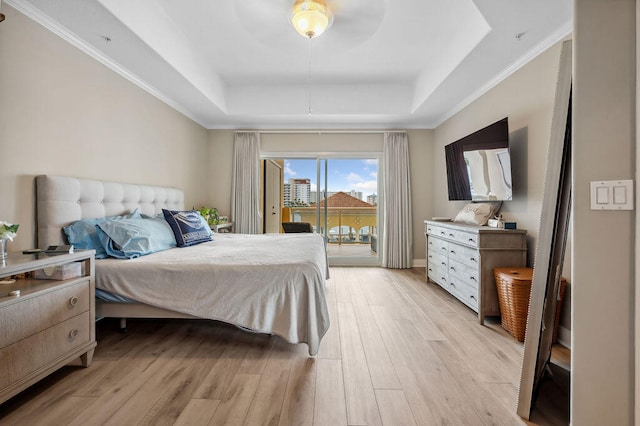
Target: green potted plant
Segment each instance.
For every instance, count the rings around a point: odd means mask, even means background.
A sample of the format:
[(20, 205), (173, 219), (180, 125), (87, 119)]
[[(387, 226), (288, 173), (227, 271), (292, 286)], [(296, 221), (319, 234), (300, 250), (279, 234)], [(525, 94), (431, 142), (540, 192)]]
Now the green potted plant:
[(201, 207), (199, 210), (199, 212), (207, 222), (210, 226), (219, 224), (219, 214), (217, 208)]

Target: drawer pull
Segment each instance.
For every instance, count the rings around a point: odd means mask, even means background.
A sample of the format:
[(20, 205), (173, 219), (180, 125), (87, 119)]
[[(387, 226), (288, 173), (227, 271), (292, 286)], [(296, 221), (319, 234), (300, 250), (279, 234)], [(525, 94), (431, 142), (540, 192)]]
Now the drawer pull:
[(434, 256), (430, 255), (427, 257), (431, 258)]
[(454, 255), (457, 253), (453, 250), (451, 250), (450, 253)]
[(77, 329), (72, 329), (69, 333), (69, 340), (75, 340), (79, 335), (79, 330)]
[(456, 287), (454, 283), (450, 283), (450, 286), (454, 287), (455, 289)]
[(446, 266), (446, 263), (445, 262), (441, 262), (442, 265)]
[(472, 238), (467, 239), (469, 240), (469, 242), (475, 243), (476, 241)]
[(474, 295), (470, 295), (469, 297), (474, 300), (476, 300), (476, 297)]
[(450, 270), (455, 271), (455, 269), (452, 265), (452, 267), (450, 267)]
[(446, 251), (447, 249), (445, 247), (441, 247), (441, 249)]
[(474, 262), (476, 262), (476, 259), (473, 257), (471, 257), (470, 260)]
[(475, 277), (474, 276), (470, 276), (470, 279), (474, 281), (477, 281)]
[(450, 233), (449, 232), (449, 237), (454, 237), (454, 234)]
[(447, 234), (443, 231), (440, 231), (441, 236), (442, 235), (446, 235)]
[(433, 271), (432, 268), (428, 268), (428, 269), (431, 273)]
[(78, 304), (79, 300), (80, 299), (76, 296), (74, 296), (69, 299), (69, 305), (73, 307), (74, 307)]

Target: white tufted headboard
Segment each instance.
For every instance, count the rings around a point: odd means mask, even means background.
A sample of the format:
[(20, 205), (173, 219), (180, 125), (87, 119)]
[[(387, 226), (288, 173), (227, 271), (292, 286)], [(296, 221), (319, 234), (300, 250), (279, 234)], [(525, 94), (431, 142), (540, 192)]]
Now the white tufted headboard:
[(128, 213), (138, 208), (142, 214), (155, 215), (162, 212), (162, 208), (177, 210), (182, 210), (184, 206), (184, 191), (174, 188), (139, 185), (57, 176), (40, 175), (36, 177), (37, 240), (39, 248), (45, 248), (51, 245), (66, 244), (62, 228), (79, 219), (103, 217)]

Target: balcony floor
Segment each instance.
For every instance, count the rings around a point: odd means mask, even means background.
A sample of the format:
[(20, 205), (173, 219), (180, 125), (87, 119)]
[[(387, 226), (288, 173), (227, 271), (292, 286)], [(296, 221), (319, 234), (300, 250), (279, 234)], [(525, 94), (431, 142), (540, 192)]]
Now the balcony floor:
[(377, 256), (377, 253), (371, 250), (371, 245), (367, 243), (368, 244), (364, 244), (345, 243), (341, 244), (333, 243), (328, 243), (327, 254), (329, 258), (336, 257), (363, 257), (372, 258)]

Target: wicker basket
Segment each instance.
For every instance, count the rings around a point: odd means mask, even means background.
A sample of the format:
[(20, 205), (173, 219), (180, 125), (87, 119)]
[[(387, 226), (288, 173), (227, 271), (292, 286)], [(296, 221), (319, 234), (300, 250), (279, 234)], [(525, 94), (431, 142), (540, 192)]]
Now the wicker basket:
[[(526, 324), (527, 320), (533, 271), (533, 268), (495, 268), (494, 273), (496, 284), (501, 315), (501, 321), (502, 327), (515, 337), (519, 341), (524, 341), (526, 332)], [(557, 342), (558, 326), (561, 313), (561, 308), (564, 296), (566, 284), (566, 280), (562, 277), (560, 291), (560, 299), (557, 304), (555, 321), (553, 335), (553, 342)]]

